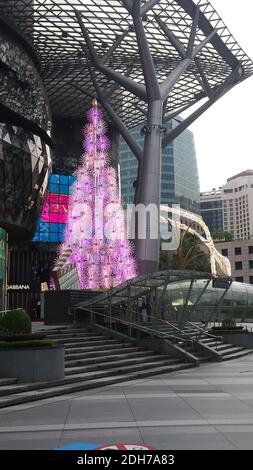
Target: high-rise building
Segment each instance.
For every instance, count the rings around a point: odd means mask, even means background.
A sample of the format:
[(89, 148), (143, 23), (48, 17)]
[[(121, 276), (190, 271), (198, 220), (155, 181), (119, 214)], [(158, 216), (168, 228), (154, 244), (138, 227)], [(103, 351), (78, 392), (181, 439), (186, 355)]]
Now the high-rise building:
[(223, 219), (222, 196), (222, 192), (220, 187), (218, 190), (214, 189), (210, 191), (200, 193), (200, 213), (203, 219), (211, 232), (216, 231), (223, 231)]
[[(182, 208), (199, 214), (199, 204), (200, 200), (199, 185), (199, 180), (193, 134), (190, 130), (185, 130), (182, 134), (164, 149), (162, 156), (161, 179), (161, 204), (180, 204)], [(137, 176), (138, 162), (125, 141), (121, 140), (120, 151), (121, 183), (122, 202), (125, 205), (133, 203), (135, 190), (134, 186)], [(131, 131), (138, 143), (142, 146), (144, 139), (142, 125), (134, 127)], [(177, 121), (173, 120), (166, 123), (167, 129), (172, 129), (177, 125)]]
[(216, 248), (220, 251), (222, 255), (227, 257), (231, 264), (231, 273), (232, 279), (238, 282), (242, 282), (246, 283), (253, 284), (253, 239), (249, 239), (245, 240), (236, 240), (228, 242), (224, 241), (225, 242), (215, 243)]
[(235, 241), (226, 241), (222, 240), (215, 244), (217, 249), (230, 260), (232, 277), (236, 281), (253, 284), (253, 170), (246, 170), (227, 179), (227, 183), (217, 190), (201, 193), (201, 215), (211, 231), (214, 230), (223, 230), (231, 233)]
[(225, 231), (228, 231), (233, 234), (234, 239), (246, 239), (253, 238), (253, 170), (247, 170), (228, 179), (226, 184), (222, 188), (223, 218), (223, 226)]

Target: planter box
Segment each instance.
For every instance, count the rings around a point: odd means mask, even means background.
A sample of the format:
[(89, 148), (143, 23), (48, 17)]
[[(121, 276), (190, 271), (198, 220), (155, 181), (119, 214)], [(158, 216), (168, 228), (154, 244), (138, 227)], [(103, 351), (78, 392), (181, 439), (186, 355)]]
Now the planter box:
[(235, 345), (244, 347), (248, 349), (253, 349), (253, 333), (247, 332), (229, 332), (221, 331), (219, 332), (217, 331), (212, 333), (212, 334), (223, 337), (225, 343), (233, 344)]
[(19, 382), (31, 383), (34, 382), (47, 381), (60, 379), (64, 377), (64, 347), (60, 345), (52, 345), (54, 346), (17, 348), (0, 349), (0, 377), (9, 378), (17, 378)]

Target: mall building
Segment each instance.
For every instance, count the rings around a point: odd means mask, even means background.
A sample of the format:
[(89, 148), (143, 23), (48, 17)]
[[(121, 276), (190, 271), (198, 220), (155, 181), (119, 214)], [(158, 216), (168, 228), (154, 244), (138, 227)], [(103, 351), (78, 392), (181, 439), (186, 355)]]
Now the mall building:
[[(133, 199), (137, 168), (127, 146), (119, 140), (121, 134), (138, 161), (141, 177), (137, 182), (140, 188), (140, 200), (160, 201), (159, 193), (164, 204), (179, 203), (188, 210), (199, 212), (199, 181), (192, 133), (186, 128), (235, 85), (253, 75), (253, 64), (240, 48), (223, 23), (207, 2), (182, 1), (168, 2), (164, 0), (142, 3), (138, 27), (121, 1), (116, 6), (107, 0), (101, 2), (76, 0), (77, 15), (71, 0), (36, 2), (29, 0), (2, 0), (0, 4), (0, 248), (0, 268), (1, 308), (7, 307), (4, 289), (8, 283), (9, 307), (23, 306), (31, 313), (36, 307), (42, 282), (47, 282), (55, 255), (57, 244), (62, 240), (74, 170), (82, 153), (82, 126), (92, 99), (96, 95), (106, 111), (108, 131), (112, 141), (111, 152), (112, 162), (116, 168), (121, 164), (122, 197), (126, 204)], [(145, 239), (145, 243), (139, 243), (139, 251), (143, 256), (143, 270), (157, 266), (159, 239), (154, 245)], [(246, 189), (241, 182), (238, 188), (238, 217), (251, 208)], [(144, 35), (150, 42), (150, 51), (145, 40), (147, 63), (140, 54), (140, 36)], [(231, 193), (229, 185), (227, 225), (231, 230), (230, 198), (236, 208), (236, 198)], [(242, 228), (243, 237), (253, 232), (246, 216)], [(167, 29), (173, 17), (173, 35)], [(178, 118), (186, 109), (189, 116), (184, 119)], [(157, 84), (154, 88), (150, 83), (151, 79)], [(160, 181), (160, 162), (163, 167)], [(96, 73), (91, 75), (91, 64)], [(161, 140), (164, 151), (161, 156)], [(84, 35), (87, 40), (84, 47)]]

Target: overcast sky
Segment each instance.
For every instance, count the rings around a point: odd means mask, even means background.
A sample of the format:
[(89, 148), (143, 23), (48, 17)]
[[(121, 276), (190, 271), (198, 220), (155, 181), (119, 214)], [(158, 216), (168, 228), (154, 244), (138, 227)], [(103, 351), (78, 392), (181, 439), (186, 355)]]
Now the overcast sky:
[[(196, 121), (190, 128), (194, 133), (200, 180), (201, 191), (206, 191), (223, 185), (229, 177), (247, 169), (253, 169), (253, 76), (235, 87), (223, 97)], [(243, 50), (253, 59), (253, 36), (252, 32), (253, 10), (253, 0), (210, 0), (210, 2), (217, 11)]]

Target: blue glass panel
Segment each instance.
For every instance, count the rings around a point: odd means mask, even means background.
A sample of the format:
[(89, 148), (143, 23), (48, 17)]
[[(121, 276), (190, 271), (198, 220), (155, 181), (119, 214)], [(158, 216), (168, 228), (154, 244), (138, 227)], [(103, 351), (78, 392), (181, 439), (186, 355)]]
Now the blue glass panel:
[(69, 184), (71, 185), (76, 181), (76, 177), (72, 176), (69, 176)]
[(64, 194), (68, 195), (69, 193), (69, 185), (61, 184), (60, 184), (59, 188), (59, 192), (60, 194)]
[(50, 226), (50, 232), (54, 232), (58, 233), (58, 225), (60, 224), (55, 223), (51, 223)]
[(49, 192), (54, 194), (58, 194), (59, 192), (59, 188), (60, 188), (59, 184), (57, 184), (49, 183)]
[(59, 184), (60, 180), (60, 175), (55, 174), (51, 174), (49, 178), (49, 182), (53, 184)]
[(39, 232), (36, 232), (36, 233), (32, 241), (39, 241)]
[(60, 175), (60, 184), (64, 184), (68, 185), (69, 183), (68, 176), (62, 175)]
[(53, 242), (59, 242), (59, 234), (57, 233), (50, 233), (50, 236), (49, 240)]
[(49, 233), (42, 233), (41, 231), (40, 236), (40, 241), (49, 241)]
[(60, 233), (64, 233), (64, 232), (66, 228), (66, 224), (60, 223), (59, 222), (58, 227)]

